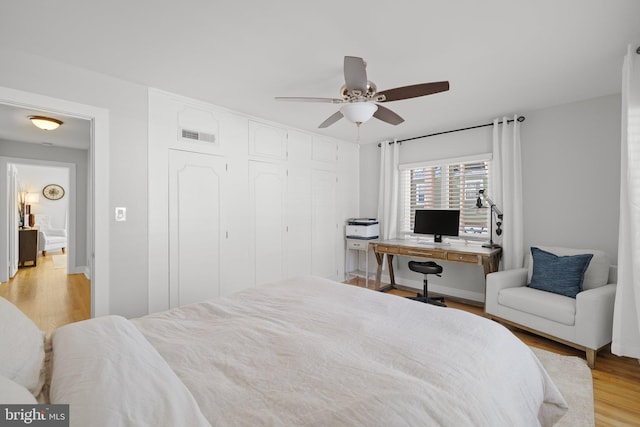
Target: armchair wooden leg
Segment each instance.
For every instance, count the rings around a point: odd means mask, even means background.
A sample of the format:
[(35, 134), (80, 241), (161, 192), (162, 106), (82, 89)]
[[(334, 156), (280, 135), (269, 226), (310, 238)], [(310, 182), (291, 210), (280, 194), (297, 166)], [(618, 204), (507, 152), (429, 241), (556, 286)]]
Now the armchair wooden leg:
[(46, 250), (44, 250), (43, 249), (42, 254), (43, 257), (46, 256)]
[(596, 350), (587, 348), (586, 351), (586, 357), (589, 368), (594, 369), (595, 369), (596, 354)]
[(63, 254), (67, 253), (66, 252), (66, 248), (65, 247), (61, 247), (63, 248), (61, 249)]

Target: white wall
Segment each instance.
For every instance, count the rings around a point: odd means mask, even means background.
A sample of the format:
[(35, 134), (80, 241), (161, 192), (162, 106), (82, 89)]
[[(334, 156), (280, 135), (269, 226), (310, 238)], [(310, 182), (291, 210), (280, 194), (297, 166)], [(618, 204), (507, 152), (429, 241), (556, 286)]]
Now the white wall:
[[(620, 165), (620, 95), (612, 95), (540, 110), (519, 112), (527, 118), (521, 125), (524, 215), (524, 242), (526, 250), (535, 244), (601, 249), (608, 253), (615, 265), (617, 259)], [(470, 155), (491, 151), (491, 127), (404, 142), (401, 147), (400, 163)], [(445, 262), (443, 278), (430, 278), (430, 290), (480, 301), (484, 291), (482, 268)], [(364, 217), (377, 217), (377, 206), (379, 149), (374, 143), (360, 147), (360, 195), (360, 215)], [(420, 288), (422, 278), (407, 269), (407, 258), (399, 258), (395, 281), (401, 284)], [(467, 122), (460, 127), (474, 125)]]
[[(147, 230), (147, 87), (43, 58), (19, 53), (1, 46), (0, 55), (3, 59), (0, 86), (39, 94), (105, 109), (109, 111), (109, 182), (110, 200), (109, 215), (111, 219), (109, 235), (110, 248), (109, 285), (109, 304), (111, 313), (131, 317), (142, 315), (147, 312), (148, 261), (147, 256), (148, 235)], [(113, 213), (116, 206), (127, 206), (127, 222), (115, 222)]]
[(620, 182), (621, 98), (618, 94), (526, 113), (526, 120), (522, 126), (523, 191), (524, 195), (525, 248), (538, 244), (600, 249), (609, 254), (613, 264), (617, 264), (619, 204)]

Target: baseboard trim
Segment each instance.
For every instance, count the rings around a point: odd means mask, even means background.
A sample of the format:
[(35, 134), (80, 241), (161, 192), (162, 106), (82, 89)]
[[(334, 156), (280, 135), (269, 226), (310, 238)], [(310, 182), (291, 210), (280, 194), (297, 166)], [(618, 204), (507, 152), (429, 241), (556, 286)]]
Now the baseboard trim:
[(91, 281), (90, 272), (87, 266), (77, 266), (74, 268), (69, 270), (67, 274), (84, 274), (87, 279)]

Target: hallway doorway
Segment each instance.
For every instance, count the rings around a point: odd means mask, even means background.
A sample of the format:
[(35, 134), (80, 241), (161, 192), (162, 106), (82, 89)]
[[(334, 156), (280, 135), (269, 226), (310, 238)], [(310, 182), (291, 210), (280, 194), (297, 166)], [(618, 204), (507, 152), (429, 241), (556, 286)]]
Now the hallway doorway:
[[(76, 230), (78, 235), (84, 234), (85, 238), (76, 239), (77, 244), (82, 241), (85, 245), (84, 249), (75, 251), (77, 257), (85, 255), (85, 263), (78, 262), (74, 267), (87, 266), (84, 272), (90, 279), (90, 317), (109, 314), (109, 219), (108, 215), (109, 197), (109, 111), (103, 108), (0, 86), (0, 104), (22, 108), (35, 109), (55, 115), (60, 114), (71, 119), (81, 119), (90, 123), (90, 136), (86, 174), (78, 172), (78, 176), (86, 177), (85, 182), (87, 187), (86, 212), (86, 228)], [(0, 209), (0, 274), (7, 275), (9, 269), (7, 264), (9, 247), (9, 233), (10, 227), (7, 209)], [(7, 189), (0, 186), (0, 201), (8, 202)], [(2, 156), (13, 157), (11, 153), (0, 153), (0, 163), (7, 163), (7, 158)]]

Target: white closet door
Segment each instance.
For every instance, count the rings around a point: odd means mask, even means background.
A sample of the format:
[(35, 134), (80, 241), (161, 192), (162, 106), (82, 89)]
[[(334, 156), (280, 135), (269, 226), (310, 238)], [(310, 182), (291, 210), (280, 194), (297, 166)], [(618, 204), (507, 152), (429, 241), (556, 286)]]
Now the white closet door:
[(286, 278), (286, 200), (287, 196), (286, 173), (286, 168), (282, 164), (256, 161), (249, 161), (249, 193), (252, 234), (252, 241), (250, 245), (250, 261), (254, 268), (254, 284), (261, 284)]
[(312, 254), (312, 214), (311, 172), (308, 168), (290, 167), (288, 174), (288, 198), (289, 202), (287, 211), (288, 215), (288, 255), (287, 272), (289, 277), (311, 274)]
[(222, 275), (223, 226), (224, 218), (223, 214), (226, 162), (224, 158), (205, 154), (173, 150), (169, 150), (169, 240), (170, 306), (174, 307), (216, 297), (220, 294), (220, 283)]
[(312, 274), (323, 277), (337, 280), (338, 276), (337, 267), (337, 246), (336, 195), (336, 173), (327, 171), (313, 170), (311, 187), (312, 199)]

